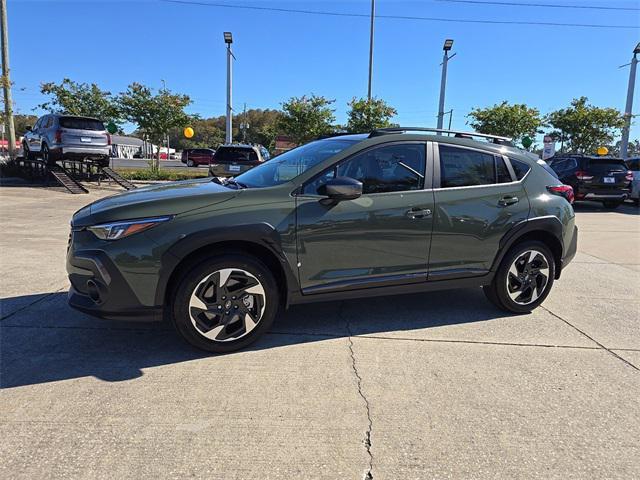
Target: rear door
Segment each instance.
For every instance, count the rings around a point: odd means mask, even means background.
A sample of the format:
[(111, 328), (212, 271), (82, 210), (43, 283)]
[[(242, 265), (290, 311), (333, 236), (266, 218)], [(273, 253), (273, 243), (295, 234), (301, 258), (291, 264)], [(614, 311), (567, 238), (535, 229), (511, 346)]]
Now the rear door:
[(610, 193), (614, 194), (618, 192), (622, 189), (628, 188), (629, 181), (626, 177), (628, 169), (625, 163), (622, 159), (605, 158), (591, 158), (587, 160), (586, 167), (588, 175), (593, 177), (590, 182), (589, 188), (597, 193), (607, 194)]
[(77, 147), (81, 146), (88, 147), (104, 147), (108, 145), (107, 133), (102, 122), (95, 119), (80, 117), (63, 116), (59, 118), (59, 124), (61, 132), (62, 143), (66, 146), (72, 146)]
[(529, 218), (529, 201), (521, 180), (517, 180), (516, 175), (505, 157), (484, 150), (440, 144), (435, 150), (434, 186), (435, 210), (429, 269), (429, 280), (459, 278), (484, 275), (488, 272), (497, 253), (500, 240), (506, 232), (518, 223)]

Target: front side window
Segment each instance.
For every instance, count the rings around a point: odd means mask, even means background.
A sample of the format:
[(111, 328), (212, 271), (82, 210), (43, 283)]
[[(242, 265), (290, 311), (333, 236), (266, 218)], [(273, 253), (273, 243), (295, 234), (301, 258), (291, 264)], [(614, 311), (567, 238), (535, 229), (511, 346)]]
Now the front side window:
[(350, 177), (363, 183), (363, 194), (384, 193), (400, 191), (418, 190), (424, 188), (424, 176), (426, 163), (424, 144), (396, 144), (376, 148), (357, 154), (329, 170), (305, 186), (304, 193), (309, 194), (321, 194), (321, 187), (329, 180), (336, 177)]
[(440, 163), (441, 187), (445, 188), (494, 184), (496, 183), (496, 161), (494, 155), (473, 150), (439, 145)]

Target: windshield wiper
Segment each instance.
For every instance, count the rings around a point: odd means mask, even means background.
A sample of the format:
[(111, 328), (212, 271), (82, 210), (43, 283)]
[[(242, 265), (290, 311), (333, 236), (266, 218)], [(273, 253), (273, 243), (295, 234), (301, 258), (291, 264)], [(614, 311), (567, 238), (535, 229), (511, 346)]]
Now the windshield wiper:
[(233, 185), (237, 188), (235, 189), (242, 189), (249, 188), (248, 185), (245, 184), (241, 182), (239, 182), (233, 179), (227, 179), (224, 184), (224, 186)]

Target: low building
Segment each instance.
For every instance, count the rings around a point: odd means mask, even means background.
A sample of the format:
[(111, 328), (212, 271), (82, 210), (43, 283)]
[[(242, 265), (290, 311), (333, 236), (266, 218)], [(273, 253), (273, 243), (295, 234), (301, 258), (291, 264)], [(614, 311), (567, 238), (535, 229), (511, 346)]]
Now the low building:
[(118, 158), (125, 158), (132, 159), (137, 152), (144, 152), (146, 148), (151, 148), (150, 144), (136, 137), (119, 135), (112, 135), (111, 138), (112, 149), (111, 156)]

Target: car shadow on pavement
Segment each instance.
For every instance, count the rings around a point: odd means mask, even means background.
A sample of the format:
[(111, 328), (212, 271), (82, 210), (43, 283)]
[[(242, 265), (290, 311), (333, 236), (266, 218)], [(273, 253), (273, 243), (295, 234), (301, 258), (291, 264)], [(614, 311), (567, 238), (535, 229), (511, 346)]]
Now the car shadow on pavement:
[(573, 207), (576, 212), (589, 213), (621, 213), (631, 215), (640, 215), (640, 208), (631, 203), (626, 202), (614, 209), (610, 209), (606, 208), (599, 202), (580, 201), (573, 204)]
[[(9, 388), (93, 376), (105, 381), (114, 382), (134, 379), (144, 375), (143, 369), (211, 357), (215, 360), (225, 358), (196, 350), (183, 341), (168, 323), (119, 322), (96, 319), (73, 310), (66, 304), (66, 292), (3, 299), (5, 316), (0, 323), (0, 388)], [(420, 335), (419, 330), (450, 325), (486, 321), (505, 316), (485, 299), (481, 289), (467, 289), (294, 306), (280, 314), (270, 331), (249, 348), (239, 351), (245, 354), (257, 351), (356, 335), (410, 335)], [(6, 305), (21, 305), (12, 313), (7, 313)]]

